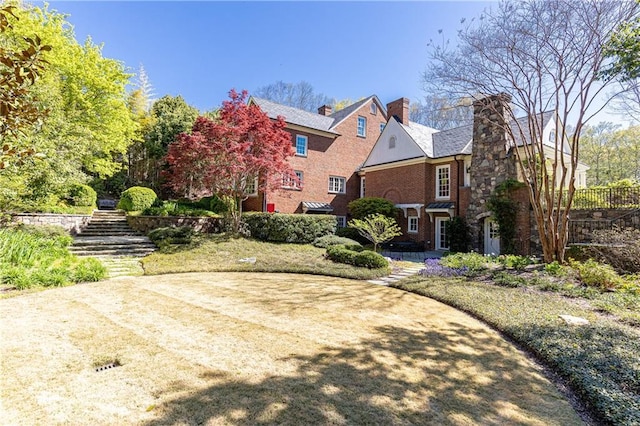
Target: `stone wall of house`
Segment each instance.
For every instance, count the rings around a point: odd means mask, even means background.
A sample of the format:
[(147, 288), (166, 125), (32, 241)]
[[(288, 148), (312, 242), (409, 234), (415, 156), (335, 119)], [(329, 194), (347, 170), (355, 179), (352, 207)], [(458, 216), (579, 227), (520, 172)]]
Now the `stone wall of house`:
[(127, 216), (127, 221), (130, 227), (136, 231), (145, 234), (154, 229), (164, 227), (171, 227), (188, 226), (192, 228), (197, 232), (210, 233), (219, 233), (223, 229), (222, 224), (222, 219), (213, 217), (200, 217), (178, 216)]
[(580, 210), (572, 210), (570, 213), (570, 242), (577, 243), (587, 243), (592, 240), (593, 232), (600, 229), (610, 229), (613, 225), (619, 228), (631, 228), (640, 229), (640, 209), (582, 209)]
[(41, 226), (53, 225), (62, 227), (73, 235), (77, 234), (87, 226), (92, 216), (88, 215), (64, 214), (32, 213), (21, 213), (12, 215), (12, 222), (21, 223), (28, 225)]
[(499, 184), (510, 178), (517, 178), (514, 158), (509, 155), (504, 126), (504, 110), (510, 99), (508, 95), (500, 94), (481, 99), (474, 103), (474, 116), (472, 156), (470, 174), (470, 183), (469, 206), (466, 212), (466, 218), (470, 228), (472, 239), (472, 248), (480, 252), (484, 250), (483, 226), (484, 218), (490, 215), (490, 211), (486, 208), (486, 202)]

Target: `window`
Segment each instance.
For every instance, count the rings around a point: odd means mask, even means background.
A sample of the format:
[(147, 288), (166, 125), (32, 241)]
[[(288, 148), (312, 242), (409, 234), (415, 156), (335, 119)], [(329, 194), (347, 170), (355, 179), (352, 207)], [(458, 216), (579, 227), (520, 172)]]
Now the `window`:
[(300, 189), (302, 188), (303, 180), (303, 172), (301, 171), (296, 170), (294, 172), (297, 178), (297, 180), (291, 177), (287, 176), (283, 176), (283, 180), (282, 187), (286, 189)]
[(408, 233), (418, 233), (418, 217), (416, 216), (409, 216), (408, 219)]
[(346, 227), (346, 216), (336, 216), (337, 223), (337, 227), (339, 228), (343, 228)]
[(440, 217), (435, 219), (436, 230), (436, 250), (448, 250), (449, 246), (447, 240), (447, 223), (449, 220), (449, 218)]
[(395, 148), (397, 139), (396, 136), (391, 136), (389, 139), (388, 143), (389, 145), (389, 149), (391, 149)]
[(376, 115), (377, 113), (377, 104), (376, 106), (375, 102), (372, 102), (370, 107), (370, 111), (372, 115)]
[(380, 133), (382, 133), (385, 127), (386, 123), (380, 123)]
[(346, 180), (344, 177), (340, 177), (330, 176), (329, 179), (329, 185), (328, 192), (331, 193), (345, 193), (345, 186)]
[(357, 127), (357, 135), (362, 137), (366, 137), (366, 118), (361, 116), (358, 116)]
[(248, 180), (245, 186), (245, 194), (249, 196), (256, 196), (257, 194), (258, 181), (257, 177), (255, 178), (250, 178), (246, 179)]
[(470, 181), (471, 173), (470, 175), (471, 167), (471, 161), (470, 159), (464, 161), (464, 186), (468, 187), (469, 185), (470, 187)]
[(296, 155), (301, 156), (307, 156), (307, 151), (308, 139), (306, 136), (300, 135), (296, 135)]
[(450, 172), (450, 165), (440, 166), (436, 167), (436, 198), (450, 198), (450, 178), (449, 180)]
[(363, 198), (365, 197), (366, 189), (366, 179), (363, 175), (361, 178), (360, 191), (360, 197)]

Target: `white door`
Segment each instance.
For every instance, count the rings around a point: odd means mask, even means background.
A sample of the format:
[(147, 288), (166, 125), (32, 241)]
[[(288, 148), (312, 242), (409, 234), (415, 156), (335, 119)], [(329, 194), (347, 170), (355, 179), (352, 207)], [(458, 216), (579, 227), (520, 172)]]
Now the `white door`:
[(450, 218), (438, 217), (435, 220), (435, 242), (436, 242), (435, 246), (436, 250), (448, 250), (449, 248), (446, 239), (446, 225)]
[(500, 239), (498, 231), (498, 224), (494, 220), (490, 218), (486, 218), (484, 222), (484, 254), (489, 255), (500, 255)]

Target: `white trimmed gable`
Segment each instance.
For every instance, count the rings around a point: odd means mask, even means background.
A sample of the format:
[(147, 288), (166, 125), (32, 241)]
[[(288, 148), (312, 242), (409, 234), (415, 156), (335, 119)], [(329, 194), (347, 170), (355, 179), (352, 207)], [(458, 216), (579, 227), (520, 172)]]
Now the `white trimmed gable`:
[[(388, 122), (380, 135), (367, 159), (362, 166), (365, 167), (383, 164), (421, 157), (427, 157), (430, 153), (426, 152), (408, 133), (406, 129), (396, 120), (392, 118)], [(438, 130), (432, 129), (434, 133)]]

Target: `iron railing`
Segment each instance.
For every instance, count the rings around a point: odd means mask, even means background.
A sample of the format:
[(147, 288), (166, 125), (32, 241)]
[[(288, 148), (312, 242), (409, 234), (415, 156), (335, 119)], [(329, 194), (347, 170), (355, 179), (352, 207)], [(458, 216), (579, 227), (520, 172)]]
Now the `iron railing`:
[(640, 208), (640, 186), (632, 187), (608, 188), (599, 188), (575, 189), (573, 201), (571, 208), (576, 210), (587, 209), (633, 209)]

